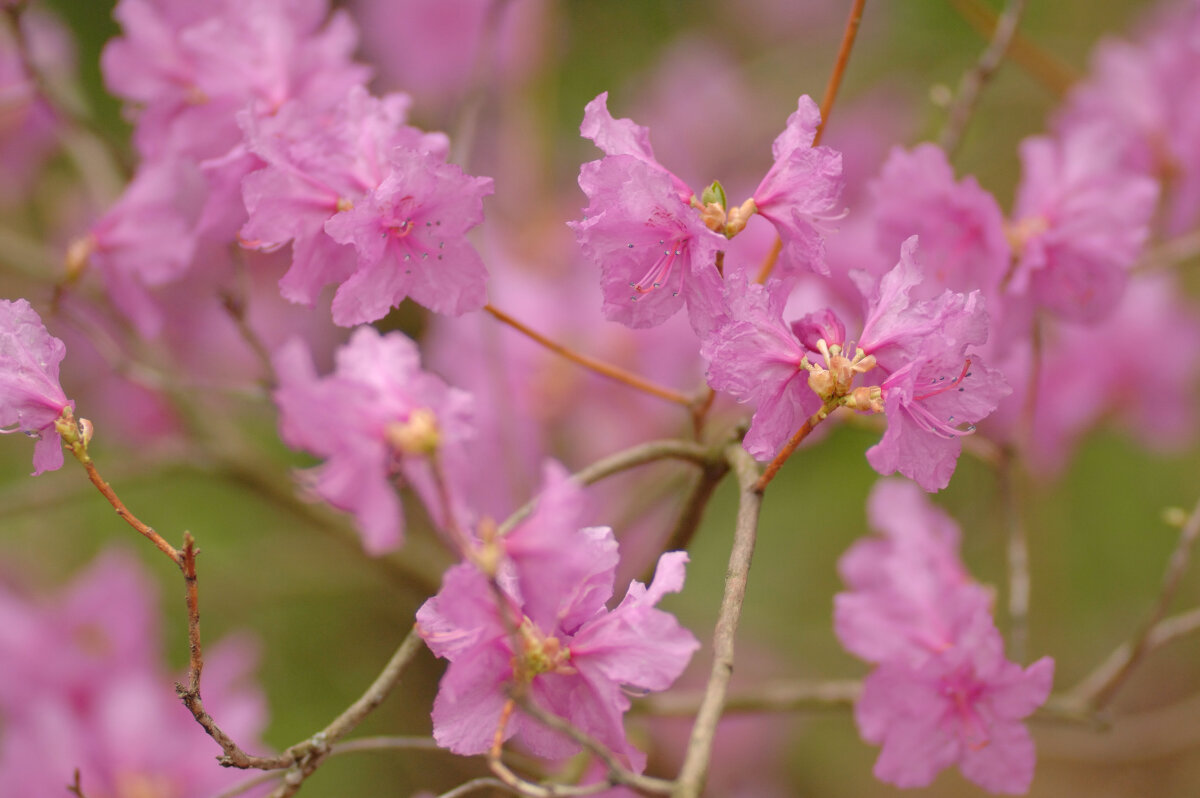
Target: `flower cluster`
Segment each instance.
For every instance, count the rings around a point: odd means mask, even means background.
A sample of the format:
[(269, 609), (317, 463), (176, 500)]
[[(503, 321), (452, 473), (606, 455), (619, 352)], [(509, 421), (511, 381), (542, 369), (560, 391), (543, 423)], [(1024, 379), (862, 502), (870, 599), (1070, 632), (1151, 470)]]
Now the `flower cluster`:
[(539, 707), (566, 720), (605, 745), (640, 773), (646, 758), (626, 740), (621, 717), (631, 704), (624, 687), (647, 691), (665, 690), (681, 673), (700, 643), (672, 617), (655, 607), (664, 595), (683, 589), (685, 552), (663, 553), (649, 587), (634, 581), (620, 604), (610, 610), (606, 606), (613, 594), (618, 557), (617, 544), (609, 527), (579, 527), (582, 497), (578, 487), (556, 468), (550, 466), (534, 513), (502, 538), (485, 529), (473, 558), (446, 571), (441, 591), (417, 612), (418, 631), (435, 654), (450, 661), (433, 708), (434, 736), (438, 743), (461, 755), (488, 752), (496, 739), (516, 738), (534, 755), (559, 760), (579, 750), (578, 744), (519, 711), (505, 712), (510, 691), (518, 691)]
[(901, 787), (928, 786), (942, 769), (957, 763), (965, 776), (993, 793), (1024, 794), (1032, 780), (1035, 758), (1033, 742), (1021, 721), (1047, 700), (1055, 664), (1048, 656), (1024, 668), (1005, 659), (1002, 639), (991, 618), (991, 594), (971, 580), (958, 558), (959, 531), (953, 520), (932, 505), (911, 482), (884, 480), (877, 484), (867, 504), (871, 522), (884, 536), (858, 541), (839, 561), (839, 571), (850, 590), (835, 596), (834, 628), (845, 649), (876, 666), (865, 682), (854, 713), (863, 739), (883, 746), (875, 767), (876, 777)]

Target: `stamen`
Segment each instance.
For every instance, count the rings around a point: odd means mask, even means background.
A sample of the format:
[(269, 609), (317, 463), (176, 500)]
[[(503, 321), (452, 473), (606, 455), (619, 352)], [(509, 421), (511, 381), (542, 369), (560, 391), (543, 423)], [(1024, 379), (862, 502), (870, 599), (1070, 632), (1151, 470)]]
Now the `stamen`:
[(659, 287), (667, 280), (677, 257), (682, 254), (681, 249), (663, 249), (663, 255), (658, 258), (643, 277), (630, 285), (639, 294), (646, 294)]
[[(920, 401), (945, 392), (960, 385), (965, 378), (970, 375), (969, 368), (971, 364), (971, 360), (967, 358), (960, 375), (953, 382), (940, 386), (927, 393), (914, 397), (914, 401)], [(934, 380), (932, 378), (930, 383), (935, 384), (945, 381), (945, 375)], [(960, 392), (966, 389), (959, 388)]]

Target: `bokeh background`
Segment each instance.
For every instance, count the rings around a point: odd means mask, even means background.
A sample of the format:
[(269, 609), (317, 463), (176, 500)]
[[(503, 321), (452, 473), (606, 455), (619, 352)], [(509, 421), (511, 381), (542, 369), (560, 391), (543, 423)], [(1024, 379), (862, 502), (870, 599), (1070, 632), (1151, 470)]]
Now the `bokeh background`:
[[(411, 90), (416, 124), (470, 135), (469, 171), (497, 177), (497, 193), (485, 208), (518, 232), (521, 253), (545, 253), (564, 243), (565, 226), (587, 203), (574, 184), (579, 164), (596, 154), (577, 134), (584, 104), (607, 90), (612, 111), (650, 126), (658, 156), (696, 187), (716, 178), (749, 189), (766, 166), (770, 142), (802, 92), (819, 99), (831, 70), (848, 3), (807, 0), (624, 2), (511, 0), (505, 32), (496, 38), (502, 73), (472, 122), (460, 112), (470, 90), (437, 82), (452, 66), (430, 66), (439, 48), (414, 45), (423, 14), (405, 2), (361, 0), (346, 7), (371, 24), (362, 58), (378, 66), (377, 88)], [(209, 642), (243, 630), (262, 641), (257, 677), (270, 703), (266, 742), (279, 750), (313, 733), (355, 698), (384, 664), (449, 560), (417, 520), (407, 547), (375, 561), (362, 553), (346, 517), (290, 501), (289, 467), (313, 464), (277, 441), (271, 404), (256, 399), (224, 396), (197, 409), (220, 417), (222, 434), (259, 458), (249, 472), (192, 452), (179, 435), (149, 441), (108, 433), (104, 413), (79, 408), (98, 428), (93, 454), (128, 505), (171, 540), (188, 529), (200, 540), (204, 635)], [(1200, 448), (1150, 452), (1116, 425), (1103, 424), (1085, 437), (1060, 475), (1032, 479), (1023, 503), (1033, 571), (1028, 658), (1051, 654), (1057, 661), (1056, 689), (1072, 685), (1131, 634), (1150, 609), (1178, 534), (1161, 519), (1165, 507), (1191, 507), (1200, 494)], [(867, 668), (840, 650), (830, 626), (838, 556), (867, 529), (863, 501), (877, 477), (861, 456), (877, 433), (841, 426), (790, 462), (768, 493), (742, 628), (738, 679), (861, 677)], [(1034, 722), (1040, 760), (1031, 796), (1123, 798), (1200, 795), (1200, 635), (1149, 656), (1114, 703), (1108, 732), (1064, 723)], [(939, 0), (871, 1), (825, 143), (862, 155), (846, 167), (867, 178), (890, 147), (935, 137), (945, 117), (939, 102), (985, 45), (950, 3)], [(28, 443), (0, 439), (0, 579), (35, 593), (50, 593), (102, 551), (117, 545), (133, 552), (159, 581), (164, 653), (172, 671), (186, 666), (184, 606), (178, 574), (117, 519), (70, 461), (61, 471), (30, 479)], [(877, 751), (859, 740), (849, 710), (763, 715), (742, 722), (736, 737), (755, 742), (750, 752), (726, 738), (715, 755), (727, 765), (770, 773), (778, 794), (835, 798), (898, 795), (869, 773)], [(959, 174), (973, 174), (1007, 206), (1018, 176), (1017, 142), (1041, 131), (1058, 98), (1016, 64), (1008, 62), (987, 88), (955, 165)], [(304, 787), (306, 797), (406, 796), (422, 789), (438, 792), (486, 771), (484, 763), (443, 753), (386, 751), (333, 757)], [(987, 465), (964, 455), (950, 487), (935, 498), (964, 528), (964, 557), (973, 574), (1006, 596), (1005, 539), (998, 479)], [(1097, 39), (1126, 31), (1152, 3), (1063, 0), (1030, 3), (1021, 31), (1072, 70), (1083, 72)], [(80, 92), (105, 137), (127, 143), (129, 129), (99, 76), (99, 50), (117, 31), (110, 1), (34, 0), (72, 31)], [(687, 589), (667, 604), (704, 641), (711, 635), (731, 538), (735, 493), (727, 483), (718, 492), (693, 545)], [(443, 665), (424, 653), (401, 688), (360, 730), (361, 734), (429, 734), (429, 707)], [(57, 195), (70, 202), (71, 166), (51, 162), (31, 202), (13, 201), (0, 210), (0, 228), (35, 240), (52, 230)], [(2, 296), (26, 296), (43, 309), (56, 274), (31, 275), (25, 251), (9, 246), (0, 253)], [(651, 748), (652, 766), (669, 759), (686, 727), (630, 721), (633, 735)], [(680, 491), (683, 466), (647, 472), (622, 484), (627, 491)], [(984, 794), (953, 771), (917, 795), (950, 796)], [(379, 325), (419, 333), (425, 323), (416, 311), (404, 308)], [(86, 392), (87, 369), (72, 370), (70, 352), (63, 376), (69, 396)], [(1200, 578), (1189, 574), (1174, 609), (1200, 604)], [(1172, 341), (1147, 340), (1145, 358), (1169, 359)], [(59, 263), (66, 242), (49, 236), (50, 262)], [(685, 433), (685, 419), (670, 417), (660, 434)], [(1195, 260), (1179, 267), (1192, 290), (1197, 287)], [(562, 455), (573, 468), (585, 464), (567, 442)], [(570, 307), (569, 313), (598, 313), (598, 307)], [(695, 665), (707, 666), (707, 643)]]

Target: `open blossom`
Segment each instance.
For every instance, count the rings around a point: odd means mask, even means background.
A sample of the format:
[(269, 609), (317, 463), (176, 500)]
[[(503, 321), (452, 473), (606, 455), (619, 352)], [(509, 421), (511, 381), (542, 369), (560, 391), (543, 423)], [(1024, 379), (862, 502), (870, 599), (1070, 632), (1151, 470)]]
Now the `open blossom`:
[(33, 455), (34, 475), (61, 467), (64, 459), (60, 439), (54, 425), (66, 409), (74, 410), (74, 403), (67, 398), (59, 382), (59, 366), (65, 355), (65, 347), (61, 341), (49, 334), (37, 313), (25, 299), (13, 301), (0, 300), (0, 432), (23, 432), (37, 441)]
[(1035, 763), (1034, 744), (1021, 721), (1047, 700), (1055, 664), (1047, 656), (1025, 669), (1004, 657), (1002, 639), (991, 618), (989, 593), (970, 579), (958, 556), (959, 529), (950, 517), (931, 505), (915, 484), (886, 479), (875, 486), (868, 503), (871, 522), (885, 537), (860, 540), (840, 560), (839, 569), (850, 590), (835, 597), (835, 629), (840, 641), (852, 653), (878, 666), (867, 678), (854, 714), (864, 740), (883, 745), (874, 770), (876, 777), (901, 787), (928, 786), (942, 769), (957, 763), (965, 776), (992, 792), (1019, 794), (1028, 790)]
[[(655, 608), (663, 595), (683, 588), (685, 552), (663, 553), (650, 587), (634, 581), (620, 604), (611, 610), (605, 607), (613, 593), (618, 548), (610, 528), (577, 528), (575, 492), (552, 474), (535, 514), (499, 543), (504, 552), (495, 569), (504, 607), (500, 607), (484, 572), (474, 562), (455, 565), (444, 575), (442, 589), (417, 612), (418, 630), (436, 656), (450, 660), (433, 707), (434, 736), (438, 744), (464, 756), (489, 751), (501, 723), (510, 685), (521, 687), (536, 705), (566, 720), (604, 744), (639, 772), (646, 758), (626, 740), (622, 719), (631, 702), (623, 688), (664, 690), (680, 675), (699, 642), (669, 614)], [(572, 740), (542, 725), (516, 709), (502, 728), (502, 739), (518, 738), (533, 755), (561, 759), (580, 749)], [(563, 573), (552, 573), (559, 566), (554, 552), (569, 553)]]
[(1030, 137), (1020, 147), (1024, 175), (1015, 200), (1010, 234), (1017, 260), (1009, 292), (1028, 293), (1035, 303), (1071, 320), (1093, 322), (1112, 312), (1125, 288), (1127, 271), (1132, 268), (1149, 234), (1149, 225), (1159, 191), (1153, 179), (1121, 167), (1119, 145), (1106, 125), (1073, 128), (1061, 137)]
[[(781, 286), (745, 287), (731, 282), (730, 319), (705, 340), (701, 353), (708, 363), (708, 384), (756, 407), (745, 448), (761, 461), (773, 457), (807, 418), (843, 405), (862, 411), (886, 413), (888, 425), (882, 440), (867, 452), (868, 461), (879, 473), (901, 472), (932, 492), (947, 486), (961, 449), (960, 438), (973, 430), (973, 425), (991, 412), (1008, 389), (1000, 373), (985, 366), (971, 350), (987, 340), (988, 319), (978, 292), (965, 295), (947, 290), (936, 298), (920, 301), (909, 296), (922, 280), (922, 270), (916, 262), (916, 237), (902, 244), (899, 263), (876, 284), (865, 272), (856, 275), (860, 290), (867, 297), (868, 315), (857, 343), (847, 340), (845, 326), (831, 310), (817, 311), (788, 326), (782, 318), (784, 298), (767, 296)], [(877, 385), (853, 385), (858, 377), (878, 380)]]
[(329, 15), (326, 0), (259, 0), (251, 4), (222, 0), (201, 4), (144, 0), (120, 0), (114, 11), (123, 33), (106, 45), (101, 60), (106, 84), (114, 94), (134, 104), (135, 142), (142, 157), (155, 158), (168, 154), (202, 160), (222, 156), (242, 140), (236, 117), (240, 110), (252, 107), (259, 113), (271, 114), (290, 99), (303, 98), (329, 106), (339, 101), (350, 87), (364, 82), (369, 75), (368, 69), (349, 60), (357, 44), (357, 30), (345, 11)]
[(714, 260), (725, 239), (707, 228), (691, 204), (691, 191), (685, 183), (658, 163), (649, 142), (648, 131), (627, 119), (613, 120), (607, 109), (607, 93), (602, 93), (587, 106), (581, 132), (607, 153), (605, 158), (582, 165), (578, 183), (590, 200), (582, 221), (571, 223), (585, 256), (600, 265), (605, 317), (635, 328), (657, 326), (686, 305), (694, 329), (703, 329), (710, 322), (711, 308), (720, 304), (721, 279)]
[(486, 268), (464, 235), (482, 220), (482, 198), (492, 192), (492, 180), (465, 175), (458, 167), (445, 162), (449, 142), (443, 134), (426, 133), (405, 124), (410, 99), (400, 93), (376, 99), (357, 86), (332, 110), (291, 102), (272, 118), (242, 113), (249, 149), (267, 164), (243, 180), (243, 194), (249, 217), (240, 234), (244, 246), (270, 250), (292, 242), (293, 264), (279, 285), (286, 299), (311, 306), (327, 283), (340, 283), (333, 300), (333, 318), (343, 326), (377, 320), (408, 296), (435, 311), (457, 315), (486, 303)]
[(1109, 138), (1119, 145), (1121, 166), (1157, 180), (1163, 193), (1163, 217), (1168, 234), (1179, 235), (1193, 228), (1200, 216), (1200, 149), (1194, 145), (1200, 135), (1200, 108), (1193, 100), (1200, 88), (1200, 6), (1191, 0), (1158, 3), (1131, 42), (1107, 37), (1094, 50), (1088, 76), (1073, 85), (1053, 123), (1056, 134), (1068, 137), (1073, 129), (1103, 125)]
[(804, 94), (799, 98), (797, 111), (789, 116), (785, 129), (774, 141), (772, 151), (774, 162), (753, 194), (755, 210), (774, 225), (783, 245), (780, 255), (780, 265), (787, 271), (813, 271), (827, 275), (822, 238), (816, 224), (822, 220), (839, 216), (838, 204), (843, 186), (841, 153), (824, 146), (813, 147), (813, 142), (820, 124), (820, 112), (815, 102)]
[(922, 144), (909, 151), (897, 147), (892, 150), (879, 175), (869, 186), (874, 205), (875, 235), (880, 252), (892, 253), (913, 234), (919, 235), (925, 278), (913, 293), (914, 299), (929, 299), (946, 289), (963, 292), (980, 289), (991, 304), (1009, 267), (1011, 255), (1005, 232), (1004, 215), (994, 197), (969, 176), (957, 182), (944, 150), (934, 144)]
[(458, 315), (486, 305), (487, 271), (477, 251), (465, 238), (467, 232), (483, 221), (482, 198), (492, 193), (492, 179), (467, 175), (460, 168), (428, 153), (398, 148), (390, 154), (387, 175), (358, 205), (331, 218), (324, 229), (335, 242), (354, 245), (357, 255), (356, 271), (339, 288), (332, 305), (334, 322), (344, 326), (377, 320), (407, 297), (439, 313)]
[(311, 491), (336, 507), (354, 514), (366, 551), (377, 555), (398, 547), (402, 539), (403, 517), (393, 481), (407, 484), (417, 492), (435, 520), (444, 524), (450, 522), (436, 480), (431, 459), (435, 457), (449, 493), (457, 473), (462, 470), (463, 444), (471, 434), (471, 396), (446, 385), (440, 378), (420, 370), (418, 347), (400, 332), (381, 336), (374, 328), (362, 327), (337, 354), (334, 374), (319, 378), (306, 347), (296, 339), (288, 343), (272, 359), (280, 382), (274, 398), (280, 410), (280, 430), (285, 443), (327, 459), (325, 463), (302, 474)]

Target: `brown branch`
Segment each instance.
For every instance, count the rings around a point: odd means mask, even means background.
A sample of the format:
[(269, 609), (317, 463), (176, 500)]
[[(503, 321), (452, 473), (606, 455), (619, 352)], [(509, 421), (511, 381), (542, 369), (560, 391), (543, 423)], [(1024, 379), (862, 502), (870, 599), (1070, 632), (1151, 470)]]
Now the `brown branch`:
[[(833, 70), (827, 83), (820, 107), (820, 122), (811, 145), (815, 147), (820, 144), (835, 102), (856, 38), (865, 5), (865, 0), (854, 0), (846, 25)], [(774, 268), (782, 248), (782, 239), (777, 236), (755, 279), (757, 283), (762, 284), (768, 279)]]
[[(665, 439), (636, 445), (604, 458), (572, 474), (571, 479), (581, 485), (589, 485), (621, 472), (659, 460), (670, 459), (683, 460), (707, 467), (715, 460), (712, 450), (691, 441), (671, 439)], [(537, 501), (536, 497), (516, 511), (497, 528), (497, 535), (504, 536), (534, 511)]]
[[(1056, 97), (1062, 97), (1079, 78), (1077, 71), (1056, 56), (1023, 35), (1020, 31), (1016, 31), (1011, 41), (1008, 56), (1016, 63), (1037, 79)], [(981, 0), (949, 0), (950, 5), (985, 39), (990, 39), (994, 34), (997, 24), (997, 14)]]
[(940, 137), (940, 145), (950, 157), (958, 147), (974, 112), (983, 89), (1002, 64), (1018, 28), (1027, 0), (1007, 0), (1005, 9), (996, 23), (991, 39), (974, 66), (965, 72), (960, 82), (958, 91), (949, 110), (947, 120)]
[(697, 798), (703, 791), (717, 725), (721, 716), (734, 661), (735, 638), (743, 602), (757, 534), (758, 518), (762, 495), (758, 487), (758, 466), (738, 442), (726, 447), (726, 457), (737, 477), (740, 493), (736, 525), (723, 596), (714, 633), (712, 670), (692, 730), (687, 750), (672, 798)]
[(500, 789), (515, 795), (521, 795), (521, 792), (497, 778), (483, 777), (474, 779), (440, 795), (436, 798), (458, 798), (485, 789)]
[(90, 458), (86, 458), (83, 463), (89, 479), (116, 511), (121, 518), (134, 529), (153, 543), (157, 548), (177, 565), (183, 567), (182, 557), (179, 551), (169, 543), (158, 533), (139, 519), (127, 508), (108, 483), (101, 477)]
[(1164, 621), (1165, 614), (1178, 589), (1197, 539), (1200, 535), (1200, 500), (1182, 527), (1178, 542), (1170, 557), (1159, 596), (1148, 617), (1129, 642), (1122, 645), (1095, 671), (1070, 693), (1077, 698), (1086, 701), (1096, 710), (1108, 704), (1146, 654), (1159, 645), (1193, 628), (1190, 624), (1199, 623), (1191, 613)]
[(779, 470), (813, 429), (826, 417), (827, 407), (823, 409), (806, 420), (802, 426), (793, 436), (781, 451), (768, 465), (755, 484), (755, 489), (760, 495), (773, 479)]
[(581, 366), (601, 375), (653, 396), (690, 408), (693, 406), (693, 399), (672, 389), (661, 386), (617, 366), (577, 352), (551, 339), (496, 308), (489, 303), (482, 308), (500, 321), (525, 335), (544, 347)]
[[(708, 504), (720, 483), (729, 472), (729, 464), (723, 460), (704, 466), (684, 505), (670, 536), (663, 547), (663, 551), (687, 550), (698, 528)], [(651, 579), (643, 579), (648, 585)]]
[(813, 148), (820, 143), (840, 87), (860, 25), (866, 0), (854, 0), (844, 32), (843, 37), (835, 62), (834, 69), (827, 84), (820, 108), (821, 120), (812, 143)]
[[(845, 708), (853, 705), (861, 691), (861, 682), (857, 680), (841, 680), (811, 681), (804, 680), (770, 682), (740, 691), (730, 692), (725, 701), (724, 713), (787, 712)], [(679, 690), (645, 697), (634, 704), (630, 712), (658, 717), (689, 717), (695, 715), (703, 701), (705, 690)]]
[(80, 768), (75, 768), (73, 774), (72, 782), (66, 786), (66, 791), (80, 798), (87, 798), (86, 794), (82, 791)]
[[(628, 770), (611, 750), (567, 721), (541, 708), (524, 696), (515, 696), (513, 700), (523, 712), (544, 725), (569, 737), (601, 760), (607, 768), (607, 781), (596, 784), (566, 788), (568, 792), (563, 792), (564, 785), (542, 784), (534, 785), (523, 780), (522, 788), (535, 787), (534, 792), (524, 793), (530, 795), (586, 795), (606, 790), (613, 786), (624, 785), (644, 793), (665, 795), (674, 788), (675, 782), (640, 775)], [(552, 792), (540, 792), (549, 788)]]

